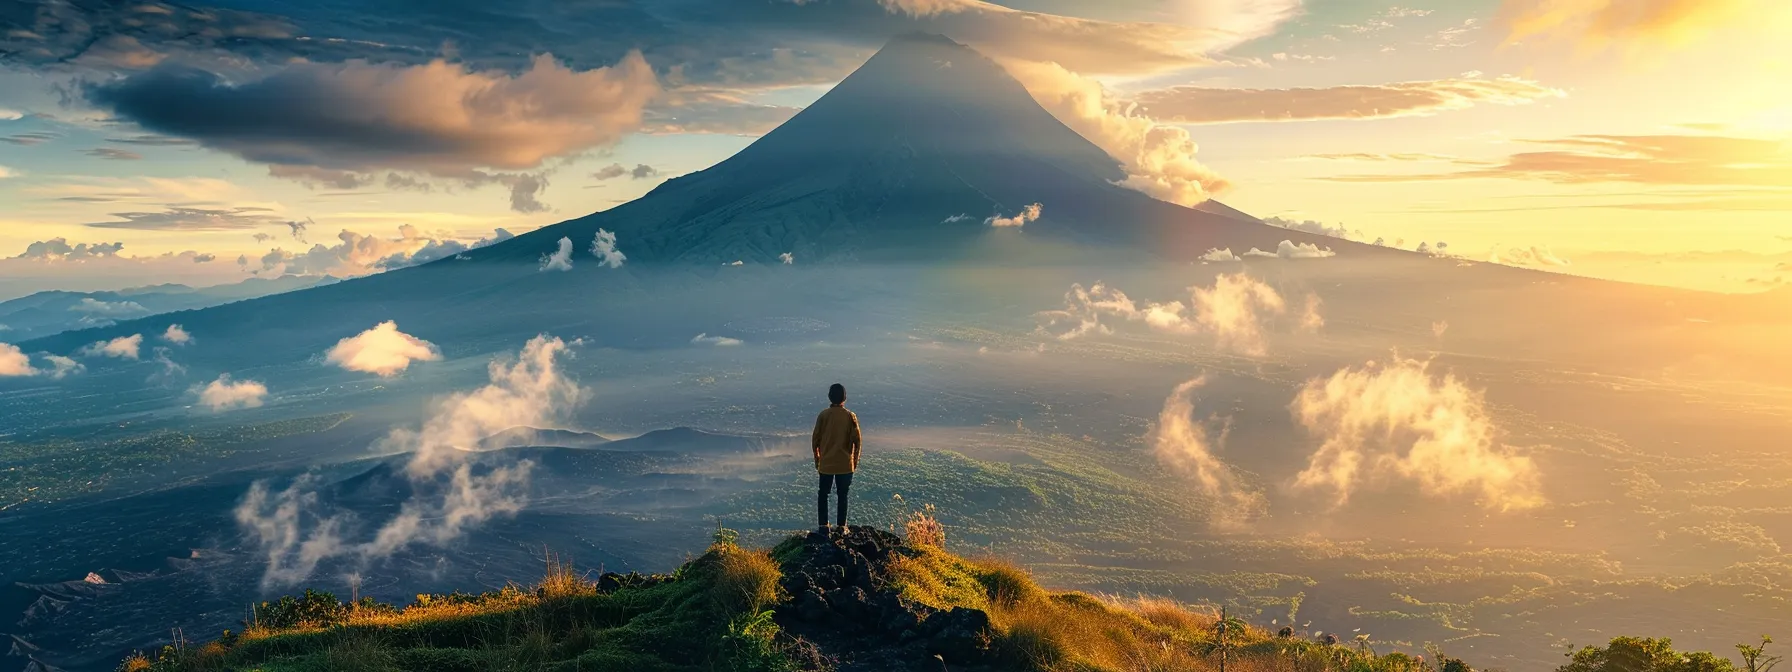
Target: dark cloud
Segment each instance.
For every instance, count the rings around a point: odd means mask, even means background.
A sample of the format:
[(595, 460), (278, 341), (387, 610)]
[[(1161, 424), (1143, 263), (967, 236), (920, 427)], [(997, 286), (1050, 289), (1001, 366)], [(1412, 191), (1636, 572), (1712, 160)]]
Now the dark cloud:
[(104, 243), (81, 243), (72, 245), (64, 238), (59, 238), (30, 243), (24, 253), (14, 257), (20, 259), (56, 260), (78, 260), (117, 256), (124, 246), (122, 242)]
[(58, 134), (46, 132), (30, 132), (4, 136), (0, 136), (0, 142), (16, 145), (27, 146), (41, 144), (55, 139), (60, 137)]
[(116, 148), (106, 147), (102, 147), (85, 150), (81, 153), (98, 158), (116, 160), (140, 160), (143, 158), (141, 154)]
[(85, 226), (97, 228), (149, 230), (204, 231), (240, 230), (285, 223), (284, 220), (268, 215), (266, 208), (250, 207), (208, 208), (173, 206), (159, 212), (121, 212), (109, 214), (124, 221), (115, 221), (86, 223)]
[(148, 146), (189, 146), (198, 144), (189, 139), (150, 135), (138, 135), (133, 137), (115, 138), (109, 138), (107, 142), (114, 143)]
[(270, 176), (299, 182), (311, 188), (331, 188), (345, 190), (351, 190), (372, 184), (373, 180), (371, 176), (354, 172), (306, 165), (275, 164), (268, 167), (268, 172)]
[(602, 181), (628, 176), (634, 179), (646, 179), (659, 175), (658, 169), (646, 164), (638, 164), (631, 169), (616, 162), (593, 173), (592, 178)]

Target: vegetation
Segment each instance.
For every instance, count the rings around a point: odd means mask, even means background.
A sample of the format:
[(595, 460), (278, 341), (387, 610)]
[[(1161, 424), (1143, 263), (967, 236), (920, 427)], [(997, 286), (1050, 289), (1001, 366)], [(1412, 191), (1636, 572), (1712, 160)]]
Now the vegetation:
[[(785, 625), (796, 617), (784, 579), (834, 542), (811, 536), (792, 536), (768, 551), (742, 548), (735, 531), (718, 527), (710, 549), (669, 576), (605, 575), (593, 581), (550, 555), (545, 577), (533, 587), (512, 586), (486, 594), (419, 595), (402, 609), (365, 599), (345, 604), (329, 593), (311, 591), (258, 605), (245, 629), (199, 646), (180, 642), (152, 656), (135, 654), (118, 667), (127, 672), (226, 670), (630, 670), (775, 672), (830, 668), (832, 652), (791, 632), (818, 632), (815, 625)], [(944, 530), (926, 509), (908, 516), (905, 527), (911, 537), (877, 563), (873, 590), (925, 619), (964, 610), (978, 612), (980, 663), (988, 669), (1063, 672), (1474, 672), (1469, 664), (1430, 646), (1425, 656), (1378, 652), (1368, 634), (1341, 643), (1335, 635), (1306, 636), (1287, 626), (1270, 632), (1229, 614), (1155, 597), (1122, 597), (1046, 590), (1024, 569), (1004, 559), (963, 557), (945, 549)], [(1772, 639), (1738, 647), (1742, 664), (1705, 652), (1677, 652), (1668, 640), (1619, 637), (1603, 647), (1574, 649), (1557, 672), (1771, 672), (1781, 659), (1765, 652)], [(852, 630), (854, 647), (878, 646), (907, 655), (919, 649), (897, 647), (900, 631)]]

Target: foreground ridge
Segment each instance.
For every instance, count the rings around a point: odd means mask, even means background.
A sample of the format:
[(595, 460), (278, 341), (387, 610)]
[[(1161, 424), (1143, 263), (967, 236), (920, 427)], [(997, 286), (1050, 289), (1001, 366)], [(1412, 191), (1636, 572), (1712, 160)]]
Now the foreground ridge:
[[(869, 672), (1034, 670), (1041, 671), (1198, 671), (1234, 669), (1314, 672), (1472, 672), (1469, 664), (1428, 646), (1429, 656), (1377, 652), (1366, 635), (1344, 643), (1331, 634), (1309, 639), (1285, 627), (1274, 633), (1232, 617), (1149, 596), (1126, 599), (1044, 590), (1019, 566), (1000, 559), (970, 559), (948, 552), (936, 522), (920, 516), (920, 527), (911, 522), (908, 538), (867, 525), (792, 536), (768, 551), (743, 548), (732, 530), (720, 529), (707, 552), (669, 574), (604, 573), (591, 580), (550, 555), (545, 576), (533, 588), (514, 585), (483, 594), (420, 595), (403, 609), (366, 598), (347, 604), (328, 593), (310, 591), (257, 605), (243, 633), (230, 632), (203, 644), (176, 642), (152, 656), (137, 653), (118, 665), (121, 671), (254, 670), (278, 671), (367, 670), (765, 671), (832, 670)], [(1745, 669), (1711, 653), (1676, 653), (1668, 640), (1619, 637), (1607, 647), (1584, 647), (1559, 672), (1764, 672), (1779, 660), (1742, 645)]]

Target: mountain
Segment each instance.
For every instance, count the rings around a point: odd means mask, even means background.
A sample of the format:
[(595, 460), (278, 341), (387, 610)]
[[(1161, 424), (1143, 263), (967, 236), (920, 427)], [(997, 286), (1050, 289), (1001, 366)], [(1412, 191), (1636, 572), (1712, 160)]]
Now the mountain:
[(1118, 161), (1053, 117), (1004, 68), (975, 50), (938, 35), (899, 36), (819, 100), (736, 155), (708, 169), (669, 180), (639, 200), (528, 234), (468, 256), (532, 262), (563, 235), (584, 248), (601, 228), (615, 233), (630, 261), (727, 263), (738, 260), (773, 264), (786, 251), (803, 260), (936, 260), (964, 253), (963, 246), (981, 238), (1018, 231), (995, 231), (984, 221), (991, 216), (1013, 216), (1033, 202), (1043, 206), (1040, 220), (1024, 225), (1024, 234), (1083, 246), (1118, 247), (1192, 259), (1212, 247), (1273, 249), (1283, 239), (1334, 246), (1351, 244), (1262, 226), (1249, 216), (1215, 202), (1191, 210), (1114, 184), (1126, 177)]
[(4, 334), (8, 340), (24, 340), (52, 335), (73, 329), (108, 326), (123, 321), (176, 311), (204, 308), (231, 302), (335, 283), (337, 278), (287, 275), (277, 278), (251, 278), (235, 283), (199, 288), (176, 284), (166, 284), (109, 291), (76, 292), (70, 291), (43, 291), (0, 303), (0, 325), (5, 325)]

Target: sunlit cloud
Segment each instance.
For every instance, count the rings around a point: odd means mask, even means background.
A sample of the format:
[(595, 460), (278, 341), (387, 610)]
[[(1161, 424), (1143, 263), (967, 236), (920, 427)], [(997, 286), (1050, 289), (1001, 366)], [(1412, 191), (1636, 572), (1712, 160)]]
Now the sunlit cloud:
[(1487, 410), (1483, 394), (1452, 375), (1432, 375), (1429, 362), (1395, 357), (1388, 363), (1341, 369), (1329, 377), (1309, 379), (1292, 404), (1295, 419), (1321, 442), (1293, 483), (1299, 488), (1329, 491), (1336, 506), (1343, 506), (1358, 491), (1390, 478), (1405, 480), (1431, 496), (1471, 495), (1485, 508), (1503, 510), (1531, 508), (1543, 504), (1538, 470), (1532, 459), (1499, 442), (1499, 432)]
[(88, 356), (99, 356), (122, 359), (136, 360), (140, 359), (140, 351), (143, 340), (142, 334), (132, 334), (90, 344), (82, 349), (81, 354)]
[(6, 343), (0, 343), (0, 377), (20, 377), (36, 375), (38, 371), (30, 364), (29, 356), (22, 352), (20, 348), (14, 345)]
[(1038, 219), (1042, 213), (1042, 204), (1034, 203), (1023, 207), (1020, 212), (1012, 216), (1004, 216), (998, 215), (985, 219), (985, 225), (1001, 228), (1018, 228)]
[(1567, 184), (1614, 182), (1666, 185), (1691, 185), (1753, 187), (1780, 187), (1792, 185), (1792, 146), (1784, 139), (1777, 139), (1699, 135), (1581, 135), (1551, 140), (1529, 141), (1556, 147), (1552, 150), (1511, 154), (1502, 163), (1479, 169), (1440, 173), (1335, 175), (1318, 179), (1347, 182), (1389, 182), (1476, 179), (1528, 179)]
[(1275, 89), (1243, 89), (1182, 86), (1138, 92), (1135, 96), (1141, 114), (1169, 122), (1199, 124), (1242, 122), (1374, 119), (1432, 115), (1441, 112), (1466, 109), (1480, 104), (1519, 105), (1566, 95), (1563, 91), (1520, 78), (1456, 79), (1313, 88)]
[(1208, 424), (1194, 417), (1194, 396), (1207, 381), (1203, 375), (1178, 385), (1165, 400), (1156, 424), (1148, 438), (1153, 451), (1160, 463), (1188, 480), (1206, 497), (1212, 501), (1211, 521), (1221, 525), (1238, 525), (1263, 512), (1266, 502), (1261, 492), (1248, 488), (1232, 467), (1215, 456), (1216, 449), (1223, 448), (1230, 425), (1224, 422), (1217, 438), (1213, 438)]
[(1792, 6), (1778, 0), (1503, 0), (1498, 13), (1498, 20), (1507, 30), (1507, 42), (1514, 42), (1533, 38), (1570, 40), (1583, 47), (1596, 49), (1617, 46), (1638, 49), (1654, 46), (1678, 46), (1703, 38), (1719, 30), (1740, 25), (1770, 25), (1792, 15)]
[(233, 380), (229, 374), (221, 374), (218, 378), (212, 381), (199, 390), (199, 403), (215, 411), (258, 407), (263, 405), (268, 394), (266, 386), (260, 382), (248, 380)]
[[(1218, 347), (1244, 355), (1261, 356), (1267, 353), (1265, 331), (1271, 324), (1286, 321), (1288, 306), (1281, 294), (1268, 285), (1243, 273), (1220, 274), (1212, 287), (1191, 286), (1189, 301), (1137, 302), (1118, 289), (1099, 283), (1087, 288), (1077, 283), (1065, 294), (1065, 308), (1034, 313), (1038, 333), (1062, 340), (1114, 333), (1113, 325), (1131, 322), (1142, 323), (1152, 330), (1175, 334), (1204, 334), (1210, 336)], [(1310, 313), (1298, 316), (1297, 328), (1323, 319), (1318, 316), (1317, 296), (1308, 305)]]
[(432, 343), (398, 330), (396, 322), (388, 320), (355, 336), (342, 339), (326, 353), (325, 357), (328, 362), (349, 371), (372, 373), (381, 377), (391, 377), (403, 372), (415, 361), (439, 361), (442, 357), (440, 350)]

